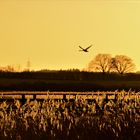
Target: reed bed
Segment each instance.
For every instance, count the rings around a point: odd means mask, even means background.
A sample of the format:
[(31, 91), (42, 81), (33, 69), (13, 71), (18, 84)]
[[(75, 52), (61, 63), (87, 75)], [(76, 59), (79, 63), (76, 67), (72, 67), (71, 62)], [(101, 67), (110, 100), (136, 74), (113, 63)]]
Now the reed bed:
[(74, 100), (69, 99), (67, 100), (58, 99), (60, 100), (51, 99), (47, 99), (42, 102), (35, 100), (33, 101), (27, 100), (25, 104), (21, 104), (19, 100), (15, 99), (14, 102), (10, 103), (6, 101), (0, 103), (0, 140), (26, 140), (30, 139), (37, 140), (83, 140), (106, 140), (104, 139), (113, 140), (111, 139), (118, 140), (140, 140), (140, 99), (138, 93), (132, 92), (127, 92), (123, 91), (118, 93), (118, 96), (114, 95), (114, 98), (107, 100), (105, 96), (94, 96), (94, 99), (90, 100), (84, 99), (79, 97)]

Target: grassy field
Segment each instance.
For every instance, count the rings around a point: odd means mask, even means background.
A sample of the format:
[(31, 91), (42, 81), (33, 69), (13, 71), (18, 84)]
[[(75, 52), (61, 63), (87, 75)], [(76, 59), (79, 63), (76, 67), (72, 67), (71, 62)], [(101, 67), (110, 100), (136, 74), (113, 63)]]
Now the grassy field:
[(46, 139), (53, 140), (66, 140), (64, 139), (73, 140), (106, 140), (104, 139), (113, 140), (111, 139), (118, 140), (140, 140), (140, 99), (139, 94), (131, 91), (128, 92), (122, 91), (118, 93), (117, 98), (110, 98), (110, 100), (106, 100), (105, 94), (108, 92), (104, 92), (103, 96), (99, 95), (93, 96), (93, 100), (89, 101), (85, 98), (81, 98), (80, 96), (74, 100), (69, 100), (65, 101), (61, 99), (57, 100), (51, 99), (47, 99), (41, 102), (35, 100), (33, 101), (27, 100), (25, 104), (21, 104), (20, 101), (15, 99), (14, 102), (0, 102), (0, 139), (3, 140), (29, 140), (27, 139), (42, 140)]

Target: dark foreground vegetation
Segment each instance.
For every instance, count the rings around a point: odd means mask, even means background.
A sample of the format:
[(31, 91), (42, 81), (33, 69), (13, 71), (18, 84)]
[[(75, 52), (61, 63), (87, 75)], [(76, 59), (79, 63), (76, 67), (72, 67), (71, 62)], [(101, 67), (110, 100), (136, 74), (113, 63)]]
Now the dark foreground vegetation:
[(115, 101), (113, 100), (106, 101), (104, 97), (100, 98), (98, 96), (90, 102), (85, 99), (81, 98), (73, 101), (69, 100), (68, 101), (58, 100), (57, 101), (52, 99), (48, 100), (44, 100), (43, 102), (36, 101), (28, 101), (24, 104), (21, 104), (18, 99), (11, 103), (5, 102), (0, 103), (0, 139), (3, 140), (31, 140), (29, 139), (38, 140), (94, 140), (139, 140), (140, 138), (140, 100), (136, 93), (134, 98), (126, 96), (122, 92)]
[(55, 71), (35, 72), (0, 72), (0, 90), (3, 91), (19, 90), (38, 91), (88, 91), (96, 91), (100, 90), (101, 91), (113, 91), (117, 89), (120, 90), (125, 89), (123, 90), (128, 90), (131, 88), (132, 90), (139, 91), (140, 89), (140, 74), (133, 73), (123, 74), (123, 75), (115, 73), (104, 73), (82, 72), (76, 70), (74, 71)]

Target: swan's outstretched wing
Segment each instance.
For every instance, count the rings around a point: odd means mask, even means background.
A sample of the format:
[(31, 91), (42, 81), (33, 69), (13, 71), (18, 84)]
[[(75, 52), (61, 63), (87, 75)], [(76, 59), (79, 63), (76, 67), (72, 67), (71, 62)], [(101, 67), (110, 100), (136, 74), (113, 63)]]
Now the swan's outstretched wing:
[(79, 48), (81, 48), (83, 51), (83, 49), (80, 45)]
[(90, 46), (85, 49), (87, 50), (91, 47), (93, 46), (91, 44)]

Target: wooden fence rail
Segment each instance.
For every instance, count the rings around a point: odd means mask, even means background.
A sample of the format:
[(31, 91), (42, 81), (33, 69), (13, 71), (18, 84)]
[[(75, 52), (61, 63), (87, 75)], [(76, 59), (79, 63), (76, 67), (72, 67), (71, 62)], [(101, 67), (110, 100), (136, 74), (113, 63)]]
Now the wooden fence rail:
[(73, 95), (75, 97), (78, 95), (84, 95), (88, 96), (89, 95), (94, 95), (92, 96), (97, 95), (101, 95), (99, 96), (103, 95), (107, 95), (108, 96), (118, 94), (117, 92), (52, 92), (38, 91), (40, 92), (36, 91), (32, 92), (34, 91), (12, 91), (10, 92), (0, 92), (0, 96), (3, 97), (7, 95), (14, 95), (12, 96), (17, 95), (21, 95), (23, 100), (24, 98), (25, 100), (25, 96), (32, 95), (33, 99), (36, 99), (37, 95), (48, 95), (48, 96), (52, 95), (56, 96), (58, 95), (62, 95), (64, 100), (65, 98), (66, 100), (66, 96), (69, 95)]
[(137, 95), (140, 96), (140, 92), (123, 92), (125, 91), (120, 92), (116, 91), (112, 92), (108, 91), (109, 92), (56, 92), (40, 91), (10, 91), (6, 92), (0, 92), (0, 97), (3, 98), (4, 98), (9, 95), (13, 96), (18, 95), (20, 95), (23, 100), (25, 100), (27, 95), (28, 97), (29, 95), (33, 97), (31, 98), (35, 100), (36, 98), (37, 100), (37, 95), (39, 96), (43, 95), (47, 95), (48, 97), (52, 95), (55, 96), (59, 96), (57, 95), (61, 96), (59, 95), (63, 96), (63, 99), (66, 99), (68, 95), (69, 96), (73, 96), (75, 98), (78, 96), (92, 96), (96, 95), (101, 96), (105, 95), (106, 97), (114, 95), (117, 96), (119, 94), (129, 95), (129, 94), (133, 95)]

